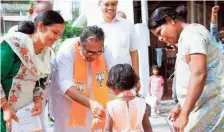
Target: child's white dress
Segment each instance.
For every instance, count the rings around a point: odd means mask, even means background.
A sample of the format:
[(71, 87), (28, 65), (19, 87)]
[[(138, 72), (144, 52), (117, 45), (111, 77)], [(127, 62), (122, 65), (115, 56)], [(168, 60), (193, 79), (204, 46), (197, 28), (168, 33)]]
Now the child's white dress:
[(142, 126), (142, 122), (146, 109), (146, 104), (143, 98), (135, 97), (134, 99), (129, 101), (129, 106), (128, 106), (126, 101), (124, 101), (117, 99), (114, 100), (109, 102), (107, 105), (107, 109), (113, 121), (113, 132), (143, 132)]

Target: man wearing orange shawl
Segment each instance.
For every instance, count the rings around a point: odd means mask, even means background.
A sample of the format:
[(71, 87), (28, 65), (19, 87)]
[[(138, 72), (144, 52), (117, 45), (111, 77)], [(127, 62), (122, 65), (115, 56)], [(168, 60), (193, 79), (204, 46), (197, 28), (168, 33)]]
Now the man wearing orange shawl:
[[(55, 121), (54, 132), (92, 132), (91, 126), (93, 128), (100, 129), (104, 127), (103, 123), (102, 123), (105, 117), (105, 113), (104, 109), (108, 100), (108, 89), (106, 86), (107, 73), (105, 60), (102, 54), (104, 51), (104, 33), (101, 28), (99, 28), (96, 26), (91, 26), (83, 29), (80, 38), (75, 38), (66, 40), (62, 45), (59, 50), (53, 63), (52, 80), (51, 84), (50, 95), (52, 102), (52, 110)], [(92, 126), (92, 121), (101, 121), (101, 122)]]

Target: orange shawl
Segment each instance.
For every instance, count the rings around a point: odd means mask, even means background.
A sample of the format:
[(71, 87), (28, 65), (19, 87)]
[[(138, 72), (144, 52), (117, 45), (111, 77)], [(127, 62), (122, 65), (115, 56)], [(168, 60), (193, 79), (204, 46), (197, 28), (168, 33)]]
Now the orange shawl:
[[(105, 107), (109, 99), (108, 92), (108, 88), (106, 87), (107, 75), (106, 64), (103, 55), (100, 55), (96, 60), (91, 63), (90, 64), (91, 77), (92, 81), (92, 85), (93, 99), (101, 103)], [(87, 63), (80, 54), (78, 47), (78, 44), (75, 44), (75, 54), (74, 71), (73, 75), (76, 86), (82, 94), (88, 97), (89, 96), (88, 89), (88, 78)], [(68, 123), (69, 126), (79, 126), (84, 127), (86, 126), (87, 108), (84, 106), (74, 101), (73, 100), (70, 119)], [(94, 125), (94, 121), (93, 124), (94, 126), (91, 127), (99, 126), (100, 125)], [(102, 127), (104, 127), (105, 126), (100, 126)]]

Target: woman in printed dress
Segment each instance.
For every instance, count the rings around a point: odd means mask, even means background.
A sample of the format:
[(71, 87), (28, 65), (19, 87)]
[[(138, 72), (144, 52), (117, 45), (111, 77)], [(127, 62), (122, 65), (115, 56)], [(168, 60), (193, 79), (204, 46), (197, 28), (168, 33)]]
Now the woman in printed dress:
[(62, 17), (57, 12), (53, 11), (44, 11), (35, 18), (34, 22), (26, 21), (22, 22), (19, 26), (18, 32), (9, 33), (5, 35), (1, 41), (1, 86), (1, 131), (4, 132), (11, 129), (12, 120), (19, 121), (18, 117), (15, 115), (15, 111), (29, 104), (34, 103), (34, 107), (32, 111), (33, 116), (41, 114), (42, 106), (42, 94), (44, 86), (44, 82), (46, 78), (50, 72), (50, 52), (49, 47), (51, 47), (55, 41), (59, 39), (64, 29), (64, 21)]
[(152, 33), (157, 36), (159, 40), (173, 45), (177, 43), (178, 47), (178, 52), (176, 64), (176, 89), (177, 95), (179, 102), (177, 105), (177, 109), (172, 113), (171, 117), (174, 122), (174, 127), (175, 131), (180, 132), (219, 132), (224, 131), (224, 104), (223, 100), (224, 78), (224, 58), (222, 54), (221, 49), (219, 45), (215, 39), (209, 32), (205, 27), (199, 24), (188, 24), (183, 21), (183, 13), (186, 9), (182, 6), (182, 10), (174, 11), (176, 10), (169, 7), (160, 7), (155, 10), (152, 14), (149, 21), (149, 27)]

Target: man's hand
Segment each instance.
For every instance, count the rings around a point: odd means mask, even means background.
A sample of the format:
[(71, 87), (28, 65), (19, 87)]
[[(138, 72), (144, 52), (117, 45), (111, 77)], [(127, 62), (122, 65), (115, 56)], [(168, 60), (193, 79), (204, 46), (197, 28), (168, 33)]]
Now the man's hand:
[(107, 115), (105, 115), (105, 111), (102, 105), (98, 102), (94, 100), (91, 100), (91, 98), (89, 103), (90, 105), (90, 109), (94, 116), (95, 117), (99, 119), (103, 118)]

